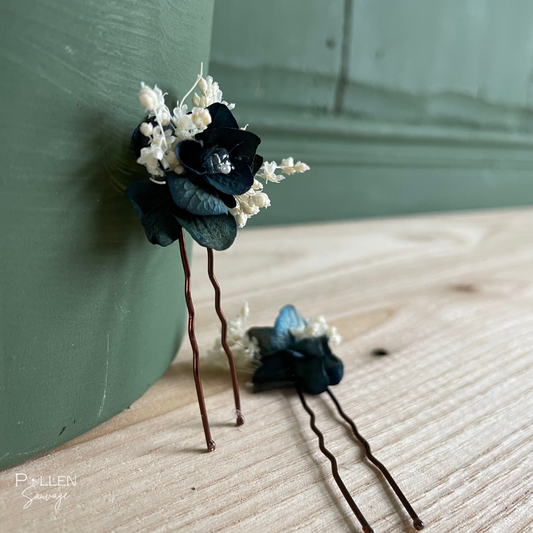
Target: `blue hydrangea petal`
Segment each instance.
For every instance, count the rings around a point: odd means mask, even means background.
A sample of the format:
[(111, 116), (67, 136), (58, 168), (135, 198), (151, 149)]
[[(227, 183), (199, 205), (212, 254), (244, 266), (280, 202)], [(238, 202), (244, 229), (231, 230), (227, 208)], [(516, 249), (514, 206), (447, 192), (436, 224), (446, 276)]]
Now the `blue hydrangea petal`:
[(329, 376), (326, 371), (323, 359), (306, 355), (303, 357), (293, 357), (292, 361), (295, 380), (305, 393), (316, 395), (325, 392), (330, 384)]
[(233, 195), (224, 193), (220, 191), (217, 191), (217, 194), (228, 208), (231, 209), (235, 207), (237, 203), (235, 198)]
[(199, 215), (218, 215), (227, 213), (228, 209), (226, 205), (219, 196), (204, 189), (199, 185), (190, 180), (187, 176), (179, 176), (169, 172), (167, 175), (167, 182), (172, 198), (178, 207), (192, 214)]
[(175, 216), (178, 210), (172, 199), (167, 185), (158, 185), (149, 180), (144, 180), (130, 184), (127, 189), (126, 193), (134, 208), (137, 215), (141, 221), (148, 239), (153, 244), (157, 244), (163, 247), (170, 245), (179, 238), (181, 227)]
[(243, 194), (249, 190), (253, 184), (254, 178), (250, 168), (246, 162), (240, 161), (232, 161), (235, 167), (235, 169), (228, 174), (217, 173), (211, 174), (206, 173), (203, 178), (220, 192), (232, 195), (239, 195)]
[(329, 381), (329, 385), (336, 385), (342, 380), (343, 374), (343, 364), (341, 360), (332, 353), (328, 343), (327, 337), (315, 337), (302, 339), (298, 340), (291, 345), (291, 349), (305, 354), (309, 358), (313, 358), (321, 360)]
[(261, 364), (255, 372), (253, 377), (254, 393), (272, 389), (294, 387), (297, 383), (305, 393), (316, 395), (325, 392), (329, 386), (337, 384), (340, 380), (332, 380), (323, 358), (311, 356), (294, 350), (280, 350), (261, 356)]
[(253, 164), (255, 154), (261, 140), (257, 135), (251, 132), (243, 130), (224, 127), (207, 129), (195, 136), (195, 139), (202, 142), (205, 150), (215, 147), (224, 148), (229, 152), (232, 162), (236, 161), (244, 161), (251, 168)]
[(343, 362), (339, 358), (332, 354), (332, 357), (325, 361), (325, 370), (328, 376), (330, 386), (337, 385), (343, 379), (344, 373), (344, 367)]
[(284, 350), (279, 350), (261, 358), (261, 364), (256, 370), (253, 376), (253, 392), (259, 392), (279, 388), (285, 388), (294, 387), (295, 383), (294, 374), (292, 368), (291, 354)]
[(268, 355), (272, 352), (270, 341), (270, 336), (273, 329), (272, 327), (253, 327), (255, 328), (250, 328), (247, 332), (248, 337), (251, 339), (255, 338), (258, 343), (262, 357)]
[(211, 248), (218, 251), (224, 250), (230, 247), (233, 243), (237, 234), (237, 225), (234, 217), (230, 214), (213, 215), (205, 216), (195, 215), (179, 209), (175, 217), (181, 226), (188, 231), (196, 242), (202, 246)]
[(216, 102), (207, 107), (211, 117), (211, 122), (207, 129), (212, 129), (222, 127), (227, 127), (237, 129), (239, 129), (238, 123), (231, 112), (228, 107), (224, 104)]
[(293, 305), (285, 305), (280, 311), (273, 328), (270, 339), (272, 350), (279, 350), (291, 347), (294, 340), (294, 338), (290, 332), (291, 328), (298, 328), (306, 325), (306, 321), (295, 308)]
[(253, 175), (255, 176), (260, 169), (263, 163), (264, 159), (263, 157), (257, 154), (255, 154), (251, 169)]
[(187, 139), (178, 143), (175, 149), (176, 156), (184, 168), (188, 171), (198, 175), (204, 175), (206, 171), (203, 166), (204, 160), (204, 151), (201, 143), (191, 139)]
[[(204, 190), (214, 195), (219, 197), (229, 209), (236, 207), (237, 202), (233, 195), (224, 193), (218, 190), (209, 183), (205, 178), (205, 176), (192, 173), (187, 173), (187, 178), (191, 180), (195, 184)], [(169, 173), (170, 177), (174, 175), (174, 173)]]

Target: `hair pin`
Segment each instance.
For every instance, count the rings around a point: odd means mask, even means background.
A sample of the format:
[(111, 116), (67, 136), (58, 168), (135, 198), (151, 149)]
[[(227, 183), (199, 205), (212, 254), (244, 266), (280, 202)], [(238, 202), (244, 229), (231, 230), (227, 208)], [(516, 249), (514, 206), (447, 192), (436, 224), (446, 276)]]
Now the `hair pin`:
[[(270, 205), (270, 200), (258, 178), (268, 182), (278, 183), (288, 175), (304, 172), (310, 168), (306, 164), (288, 157), (279, 163), (265, 161), (255, 152), (261, 141), (258, 136), (239, 126), (231, 111), (235, 106), (224, 101), (219, 85), (209, 76), (203, 78), (203, 64), (195, 83), (171, 111), (165, 102), (165, 94), (156, 86), (152, 88), (142, 83), (138, 99), (148, 113), (147, 117), (133, 132), (133, 143), (138, 163), (146, 167), (149, 178), (128, 185), (126, 192), (144, 228), (146, 236), (151, 243), (165, 247), (178, 240), (185, 278), (185, 295), (188, 313), (188, 334), (193, 353), (193, 374), (208, 452), (216, 448), (211, 433), (199, 370), (199, 350), (195, 332), (195, 315), (191, 287), (191, 276), (184, 235), (185, 229), (196, 242), (207, 249), (208, 261), (208, 274), (215, 291), (215, 308), (221, 323), (221, 343), (230, 368), (235, 404), (237, 426), (244, 423), (240, 400), (235, 362), (227, 341), (227, 324), (221, 306), (221, 291), (214, 272), (214, 250), (225, 250), (233, 244), (237, 234), (237, 227), (243, 228), (249, 218)], [(200, 94), (192, 94), (193, 109), (189, 111), (185, 102), (196, 88)]]
[[(335, 328), (328, 325), (323, 316), (314, 321), (308, 321), (291, 305), (286, 305), (281, 309), (273, 327), (255, 327), (245, 330), (244, 325), (249, 310), (246, 303), (237, 319), (229, 322), (234, 351), (239, 355), (237, 359), (240, 368), (253, 373), (253, 391), (258, 392), (279, 388), (295, 388), (303, 407), (310, 417), (310, 427), (317, 436), (321, 452), (329, 459), (334, 479), (351, 509), (361, 525), (364, 533), (374, 533), (372, 528), (351, 496), (338, 471), (337, 458), (326, 448), (324, 436), (317, 426), (315, 414), (306, 401), (305, 394), (317, 395), (327, 392), (342, 419), (348, 424), (354, 436), (363, 446), (366, 458), (377, 467), (404, 507), (411, 518), (414, 529), (420, 532), (424, 527), (424, 523), (418, 516), (386, 467), (373, 455), (369, 443), (359, 432), (354, 422), (344, 411), (330, 387), (339, 384), (344, 374), (344, 367), (342, 361), (330, 351), (329, 343), (338, 344), (341, 340)], [(209, 353), (210, 359), (220, 364), (221, 348), (218, 341)]]

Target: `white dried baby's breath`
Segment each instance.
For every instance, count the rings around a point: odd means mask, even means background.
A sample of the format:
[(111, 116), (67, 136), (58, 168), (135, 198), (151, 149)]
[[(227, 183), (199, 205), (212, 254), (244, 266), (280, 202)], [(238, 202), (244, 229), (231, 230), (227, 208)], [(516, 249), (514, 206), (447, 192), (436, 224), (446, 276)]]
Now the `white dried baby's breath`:
[(212, 120), (210, 114), (208, 110), (202, 107), (194, 107), (192, 111), (191, 118), (194, 125), (199, 129), (203, 131), (210, 124)]
[(171, 170), (180, 175), (185, 171), (175, 155), (175, 148), (180, 141), (187, 139), (193, 139), (196, 134), (205, 130), (212, 120), (209, 111), (203, 107), (197, 106), (193, 108), (192, 113), (188, 115), (188, 107), (184, 103), (186, 99), (202, 79), (203, 65), (195, 83), (182, 99), (177, 101), (176, 106), (171, 113), (165, 102), (165, 94), (156, 85), (152, 88), (141, 82), (139, 100), (148, 112), (148, 118), (152, 119), (154, 123), (143, 123), (140, 128), (140, 132), (149, 139), (149, 146), (141, 149), (141, 153), (137, 163), (144, 165), (155, 182), (160, 183), (157, 178), (165, 177), (165, 170)]
[(324, 316), (320, 316), (315, 319), (309, 319), (305, 325), (302, 325), (297, 328), (291, 328), (291, 333), (294, 337), (302, 339), (306, 338), (327, 337), (329, 342), (334, 345), (340, 344), (342, 338), (339, 334), (336, 327), (332, 326), (329, 326)]
[(205, 108), (214, 103), (221, 103), (227, 106), (230, 110), (234, 108), (235, 104), (230, 104), (223, 100), (223, 93), (220, 89), (219, 84), (213, 80), (212, 76), (207, 76), (204, 80), (203, 76), (198, 82), (197, 86), (201, 94), (199, 95), (195, 93), (192, 97), (192, 101), (195, 106)]
[(300, 161), (295, 164), (293, 158), (291, 157), (282, 160), (279, 166), (283, 174), (290, 175), (296, 173), (302, 173), (310, 169), (308, 165)]
[(267, 182), (269, 181), (271, 182), (278, 183), (284, 179), (285, 179), (285, 176), (275, 173), (276, 169), (281, 168), (275, 161), (269, 162), (265, 161), (259, 171), (257, 176), (263, 179)]
[[(260, 208), (265, 208), (271, 205), (270, 199), (267, 194), (263, 192), (263, 185), (256, 178), (253, 184), (249, 191), (239, 196), (235, 196), (237, 203), (236, 207), (230, 210), (236, 218), (240, 228), (244, 227), (248, 219), (258, 213)], [(279, 165), (274, 161), (271, 162), (265, 161), (255, 176), (263, 179), (267, 182), (278, 183), (286, 178), (283, 174), (290, 175), (296, 173), (302, 173), (309, 170), (309, 166), (299, 160), (295, 165), (293, 158), (285, 158)], [(281, 170), (281, 174), (276, 174), (277, 169)]]
[(165, 111), (166, 107), (164, 99), (165, 94), (159, 89), (157, 85), (152, 88), (141, 82), (141, 90), (139, 94), (139, 100), (142, 106), (149, 112), (149, 116), (156, 116), (158, 112)]
[(156, 177), (163, 177), (165, 174), (163, 170), (159, 167), (159, 162), (164, 156), (164, 151), (160, 147), (155, 145), (151, 146), (142, 149), (140, 156), (137, 160), (137, 163), (144, 165), (151, 176)]

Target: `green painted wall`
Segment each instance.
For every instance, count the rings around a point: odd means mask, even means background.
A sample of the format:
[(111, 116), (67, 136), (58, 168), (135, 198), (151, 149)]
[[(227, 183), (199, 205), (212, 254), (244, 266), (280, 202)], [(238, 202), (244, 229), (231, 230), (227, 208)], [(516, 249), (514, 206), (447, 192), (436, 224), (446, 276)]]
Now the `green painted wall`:
[(136, 164), (130, 140), (132, 132), (145, 115), (137, 99), (141, 80), (183, 94), (195, 80), (201, 63), (209, 59), (213, 0), (103, 2), (95, 0), (19, 0), (3, 2), (0, 8), (0, 91), (2, 95), (0, 139), (2, 167), (0, 178), (0, 450), (0, 468), (16, 464), (71, 439), (124, 410), (160, 377), (174, 358), (182, 338), (185, 322), (184, 282), (178, 245), (163, 249), (149, 244), (124, 190), (128, 182), (146, 177), (143, 168)]
[(260, 153), (278, 161), (289, 154), (308, 163), (313, 169), (305, 174), (290, 177), (280, 185), (268, 184), (266, 190), (272, 200), (272, 207), (250, 221), (252, 225), (407, 213), (440, 210), (533, 204), (533, 25), (533, 3), (523, 0), (504, 2), (496, 0), (403, 0), (272, 0), (252, 3), (246, 0), (216, 0), (210, 73), (220, 82), (227, 101), (236, 102), (235, 116), (264, 138)]

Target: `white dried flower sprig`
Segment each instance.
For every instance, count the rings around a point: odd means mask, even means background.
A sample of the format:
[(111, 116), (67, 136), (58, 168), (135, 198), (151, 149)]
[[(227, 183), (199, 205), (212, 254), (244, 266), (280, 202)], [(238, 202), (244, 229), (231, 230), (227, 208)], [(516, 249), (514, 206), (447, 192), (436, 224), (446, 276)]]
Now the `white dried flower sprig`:
[[(246, 333), (246, 320), (249, 314), (249, 307), (247, 302), (245, 302), (239, 314), (233, 319), (228, 321), (227, 342), (233, 354), (237, 370), (252, 373), (258, 365), (260, 354), (258, 343), (255, 339), (250, 339)], [(208, 360), (216, 365), (227, 369), (229, 366), (227, 358), (221, 343), (220, 336), (215, 341), (213, 348), (207, 351)]]
[[(236, 196), (237, 204), (235, 208), (231, 209), (232, 214), (236, 217), (240, 229), (245, 226), (248, 219), (258, 213), (261, 208), (269, 207), (271, 203), (267, 194), (263, 192), (263, 184), (256, 179), (249, 191), (242, 195)], [(311, 168), (306, 164), (300, 161), (295, 164), (292, 157), (281, 160), (279, 165), (274, 161), (271, 162), (265, 161), (256, 176), (265, 180), (265, 182), (271, 182), (278, 183), (284, 179), (283, 174), (290, 175), (296, 173), (303, 173)], [(276, 169), (280, 169), (282, 174), (275, 174)]]
[[(145, 166), (152, 178), (165, 177), (165, 170), (172, 170), (178, 174), (182, 173), (184, 169), (179, 162), (176, 157), (172, 147), (176, 145), (176, 137), (172, 135), (171, 129), (165, 129), (158, 123), (155, 127), (150, 123), (143, 123), (140, 129), (142, 134), (150, 139), (150, 143), (149, 147), (143, 148), (137, 162)], [(161, 183), (157, 180), (152, 180), (158, 183)]]
[(214, 103), (219, 102), (227, 106), (231, 110), (235, 108), (235, 103), (230, 104), (222, 99), (223, 95), (218, 83), (214, 81), (211, 76), (207, 76), (204, 80), (203, 77), (198, 83), (198, 88), (201, 92), (201, 96), (195, 93), (192, 97), (193, 106), (194, 105), (198, 107), (205, 108)]
[(324, 316), (320, 316), (315, 319), (311, 319), (307, 320), (307, 325), (303, 325), (298, 328), (291, 328), (291, 334), (300, 339), (318, 337), (327, 337), (329, 342), (334, 345), (339, 345), (343, 339), (338, 333), (337, 328), (333, 326), (329, 326)]
[(250, 189), (244, 195), (235, 196), (237, 206), (229, 211), (236, 217), (239, 228), (245, 227), (248, 218), (258, 213), (261, 208), (265, 208), (271, 205), (270, 200), (267, 194), (263, 192), (263, 184), (256, 179), (254, 179), (254, 183)]
[[(284, 175), (290, 175), (296, 173), (303, 173), (311, 168), (307, 165), (299, 160), (295, 165), (293, 158), (289, 158), (283, 159), (279, 165), (275, 162), (264, 162), (257, 176), (269, 181), (277, 183), (285, 179)], [(277, 174), (274, 172), (278, 169), (281, 169), (282, 174)]]
[[(176, 106), (171, 113), (165, 102), (165, 97), (167, 93), (163, 93), (157, 85), (152, 88), (142, 82), (138, 100), (148, 112), (148, 118), (154, 118), (155, 126), (148, 123), (141, 125), (141, 133), (149, 138), (149, 146), (141, 149), (141, 154), (137, 162), (145, 166), (153, 182), (164, 183), (156, 179), (164, 176), (167, 169), (181, 175), (184, 171), (175, 154), (175, 148), (180, 141), (187, 139), (193, 139), (195, 135), (205, 130), (211, 122), (211, 116), (206, 107), (215, 102), (227, 103), (222, 101), (222, 92), (219, 88), (218, 84), (214, 83), (211, 77), (203, 78), (203, 65), (195, 83), (182, 99), (176, 102)], [(209, 104), (195, 106), (189, 114), (185, 100), (197, 86), (202, 94), (201, 98), (196, 94), (194, 100)]]
[[(179, 175), (185, 171), (175, 154), (175, 149), (178, 143), (187, 139), (194, 139), (195, 135), (205, 130), (211, 123), (212, 119), (207, 107), (217, 102), (227, 106), (231, 111), (236, 104), (229, 104), (223, 100), (223, 94), (217, 82), (210, 76), (203, 78), (203, 63), (195, 83), (182, 99), (178, 101), (171, 113), (165, 102), (165, 95), (157, 85), (152, 88), (141, 82), (140, 102), (148, 112), (148, 118), (153, 119), (153, 123), (143, 123), (139, 130), (149, 141), (149, 146), (142, 148), (137, 162), (146, 167), (152, 181), (159, 184), (165, 184), (165, 172), (170, 170)], [(269, 197), (263, 190), (263, 184), (255, 178), (252, 186), (244, 195), (235, 196), (237, 205), (230, 211), (235, 217), (240, 228), (244, 227), (248, 219), (258, 213), (261, 208), (268, 208), (271, 204)], [(302, 162), (294, 163), (293, 158), (285, 158), (280, 163), (264, 161), (256, 176), (268, 182), (280, 183), (288, 175), (309, 171), (309, 166)], [(201, 94), (194, 93), (192, 97), (193, 107), (190, 113), (185, 101), (196, 87)], [(280, 170), (281, 174), (276, 174), (276, 170)]]

